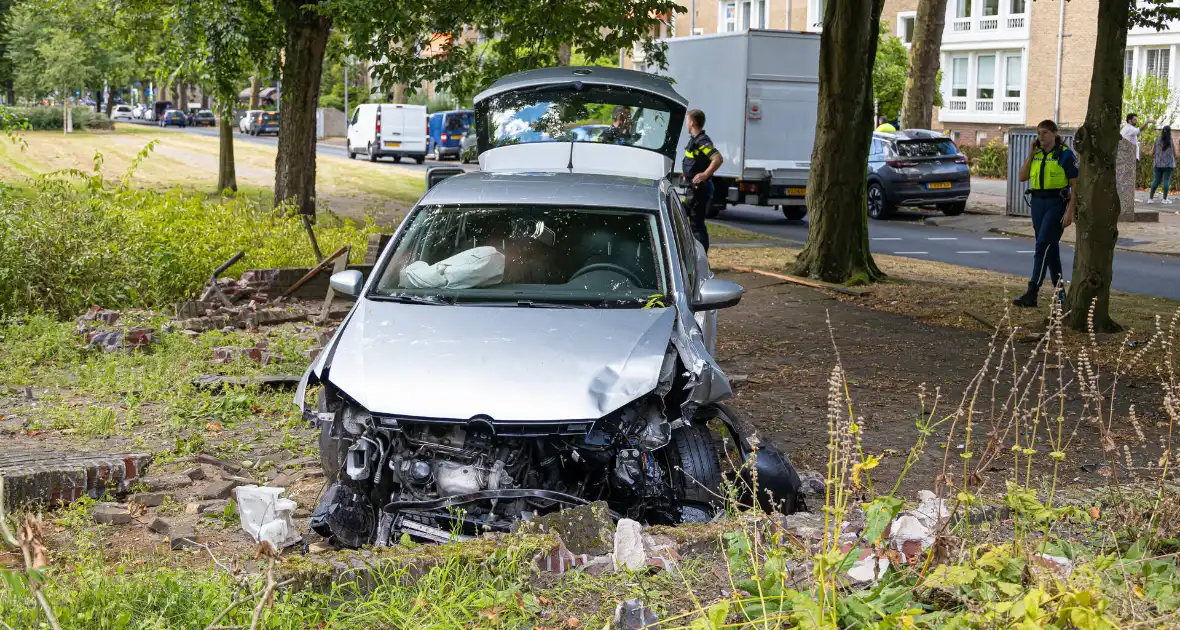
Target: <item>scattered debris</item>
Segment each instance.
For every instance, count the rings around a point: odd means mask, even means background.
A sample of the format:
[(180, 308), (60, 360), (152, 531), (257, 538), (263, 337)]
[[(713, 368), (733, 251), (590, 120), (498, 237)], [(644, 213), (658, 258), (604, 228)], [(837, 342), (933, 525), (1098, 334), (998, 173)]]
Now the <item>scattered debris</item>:
[(333, 545), (326, 541), (319, 541), (308, 546), (308, 553), (315, 554), (324, 553), (336, 549)]
[(197, 463), (210, 465), (221, 469), (231, 474), (236, 474), (241, 472), (241, 467), (237, 465), (227, 461), (203, 453), (196, 455), (194, 459)]
[(249, 359), (257, 363), (265, 365), (270, 361), (271, 355), (265, 340), (259, 340), (254, 347), (235, 347), (229, 346), (213, 348), (214, 361), (220, 363), (232, 363), (242, 359)]
[(157, 507), (163, 504), (164, 500), (173, 498), (173, 495), (161, 492), (149, 492), (145, 493), (138, 493), (131, 496), (129, 501), (145, 507)]
[(816, 471), (799, 470), (798, 473), (801, 483), (800, 490), (806, 495), (812, 497), (823, 497), (826, 492), (826, 480), (823, 474)]
[(1066, 557), (1044, 554), (1032, 554), (1029, 569), (1034, 574), (1042, 574), (1046, 573), (1060, 580), (1066, 580), (1071, 576), (1074, 569), (1074, 563)]
[(192, 381), (193, 386), (204, 389), (215, 389), (227, 386), (256, 386), (270, 388), (296, 387), (302, 378), (298, 375), (261, 375), (246, 377), (242, 377), (214, 375), (206, 375), (197, 378)]
[(916, 508), (902, 512), (891, 524), (889, 531), (888, 547), (902, 553), (903, 560), (912, 563), (921, 551), (928, 549), (933, 545), (936, 534), (950, 518), (951, 512), (944, 499), (939, 498), (932, 492), (924, 490), (919, 493), (920, 503)]
[(193, 481), (197, 481), (205, 479), (206, 477), (204, 470), (201, 466), (195, 466), (183, 471), (183, 474)]
[(650, 608), (646, 607), (642, 600), (632, 599), (618, 604), (613, 619), (613, 628), (620, 630), (641, 630), (645, 628), (654, 627), (658, 624), (659, 618)]
[(862, 586), (874, 583), (883, 576), (890, 566), (890, 561), (886, 558), (879, 557), (870, 550), (862, 550), (862, 557), (847, 571), (852, 586)]
[(96, 504), (92, 509), (91, 515), (97, 523), (117, 525), (128, 524), (132, 522), (132, 517), (129, 511), (119, 504), (110, 502)]
[(281, 487), (262, 487), (255, 485), (248, 485), (237, 488), (236, 495), (242, 528), (257, 542), (269, 542), (276, 551), (296, 543), (302, 539), (292, 519), (292, 515), (296, 508), (296, 503), (291, 499), (279, 498), (286, 489)]
[(164, 519), (156, 517), (147, 526), (150, 531), (161, 534), (167, 534), (170, 529), (170, 523)]
[(643, 544), (642, 533), (642, 526), (636, 521), (629, 519), (621, 519), (616, 526), (614, 541), (614, 555), (615, 567), (635, 571), (641, 570), (647, 566), (647, 559)]
[(242, 484), (237, 481), (215, 481), (198, 493), (198, 498), (207, 500), (218, 499), (228, 499), (234, 488)]
[(812, 512), (798, 512), (781, 518), (781, 523), (784, 530), (800, 539), (812, 541), (821, 541), (824, 537), (825, 526), (824, 515)]
[(169, 529), (168, 539), (171, 550), (175, 551), (184, 549), (201, 548), (196, 535), (195, 528), (191, 525), (177, 524)]
[(533, 521), (542, 531), (559, 535), (571, 553), (598, 556), (610, 553), (614, 545), (615, 528), (609, 507), (605, 502), (596, 502), (591, 504), (567, 509), (542, 516)]

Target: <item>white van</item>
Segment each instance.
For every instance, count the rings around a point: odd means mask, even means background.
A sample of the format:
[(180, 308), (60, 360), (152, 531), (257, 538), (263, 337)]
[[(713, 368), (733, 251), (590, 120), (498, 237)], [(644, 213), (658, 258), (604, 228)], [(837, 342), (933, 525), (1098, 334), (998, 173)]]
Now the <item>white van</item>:
[(420, 165), (424, 162), (427, 149), (427, 114), (425, 106), (401, 104), (362, 104), (355, 109), (348, 123), (346, 148), (349, 158), (355, 158), (356, 154), (366, 155), (371, 163), (383, 156), (391, 156), (395, 162), (400, 162), (403, 157), (412, 158)]

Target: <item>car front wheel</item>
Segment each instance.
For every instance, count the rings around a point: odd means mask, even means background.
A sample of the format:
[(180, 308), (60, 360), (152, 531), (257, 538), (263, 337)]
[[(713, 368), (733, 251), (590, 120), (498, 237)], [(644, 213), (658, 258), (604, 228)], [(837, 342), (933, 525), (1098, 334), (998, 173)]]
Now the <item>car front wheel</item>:
[(372, 144), (370, 143), (367, 148), (368, 160), (369, 161), (374, 163), (377, 162), (377, 156), (376, 151)]
[(349, 159), (355, 159), (355, 153), (352, 151), (350, 143), (346, 141), (346, 152)]
[(884, 190), (881, 184), (877, 182), (871, 182), (868, 188), (868, 216), (873, 219), (880, 220), (886, 219), (893, 213), (893, 209), (889, 203)]

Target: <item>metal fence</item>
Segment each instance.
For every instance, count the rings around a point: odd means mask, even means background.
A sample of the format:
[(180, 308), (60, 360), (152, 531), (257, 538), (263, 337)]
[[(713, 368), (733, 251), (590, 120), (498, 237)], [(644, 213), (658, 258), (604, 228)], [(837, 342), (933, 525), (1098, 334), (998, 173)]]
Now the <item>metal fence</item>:
[[(1008, 168), (1006, 214), (1017, 216), (1031, 216), (1031, 209), (1026, 200), (1025, 192), (1029, 187), (1029, 182), (1019, 182), (1019, 171), (1029, 153), (1032, 143), (1036, 141), (1037, 136), (1035, 128), (1011, 128), (1008, 133)], [(1060, 129), (1058, 133), (1067, 147), (1074, 149), (1074, 129)]]

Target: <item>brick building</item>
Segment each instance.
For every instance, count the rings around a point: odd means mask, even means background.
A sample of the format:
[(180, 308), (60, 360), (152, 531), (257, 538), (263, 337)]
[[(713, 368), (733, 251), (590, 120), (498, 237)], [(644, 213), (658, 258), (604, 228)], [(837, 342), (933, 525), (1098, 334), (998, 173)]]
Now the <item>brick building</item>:
[[(1005, 139), (1008, 128), (1034, 125), (1049, 117), (1068, 127), (1080, 125), (1085, 117), (1096, 37), (1098, 0), (949, 0), (942, 46), (942, 107), (936, 110), (934, 128), (947, 130), (961, 144), (984, 144), (996, 138)], [(667, 36), (699, 35), (757, 28), (820, 31), (824, 0), (695, 0), (684, 5), (696, 15), (678, 14)], [(1133, 28), (1127, 39), (1126, 70), (1128, 81), (1149, 73), (1167, 79), (1174, 89), (1180, 89), (1172, 69), (1176, 66), (1180, 24), (1167, 31)], [(912, 37), (918, 0), (886, 0), (882, 18), (907, 46)]]

